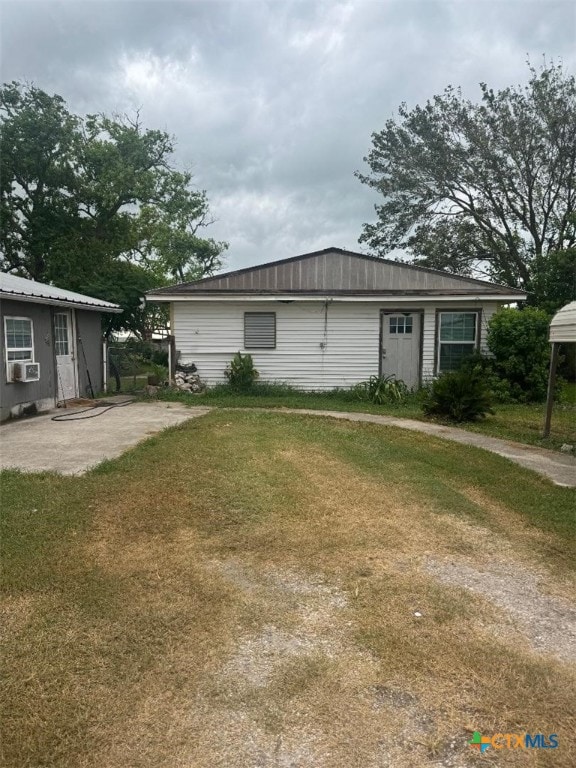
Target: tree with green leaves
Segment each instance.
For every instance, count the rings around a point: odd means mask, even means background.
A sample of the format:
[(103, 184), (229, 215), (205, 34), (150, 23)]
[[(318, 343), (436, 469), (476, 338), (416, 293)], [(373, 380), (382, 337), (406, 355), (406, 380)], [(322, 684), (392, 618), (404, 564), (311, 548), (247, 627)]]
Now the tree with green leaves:
[(134, 119), (91, 115), (82, 118), (70, 112), (61, 96), (48, 94), (34, 86), (13, 82), (0, 88), (1, 151), (0, 156), (0, 269), (16, 274), (120, 303), (125, 311), (115, 322), (125, 328), (142, 333), (151, 315), (140, 307), (143, 291), (170, 281), (182, 281), (211, 274), (221, 266), (221, 256), (228, 244), (201, 237), (202, 229), (211, 223), (207, 193), (193, 189), (191, 175), (173, 167), (174, 140), (165, 132), (143, 128), (138, 114)]
[(365, 225), (360, 241), (368, 244), (377, 254), (384, 255), (395, 249), (405, 249), (418, 264), (462, 274), (487, 274), (491, 279), (533, 291), (536, 270), (542, 271), (551, 255), (576, 247), (576, 227), (572, 215), (576, 210), (576, 79), (554, 63), (537, 70), (531, 67), (529, 82), (523, 87), (509, 87), (497, 92), (482, 83), (480, 104), (466, 99), (458, 89), (450, 87), (424, 105), (409, 109), (405, 103), (399, 108), (399, 119), (389, 119), (382, 131), (373, 134), (373, 146), (367, 158), (370, 174), (356, 173), (359, 179), (382, 195), (383, 202), (376, 206), (377, 221)]
[(562, 250), (549, 252), (546, 256), (535, 260), (532, 266), (532, 281), (531, 286), (533, 291), (534, 303), (551, 315), (570, 302), (576, 300), (576, 246)]

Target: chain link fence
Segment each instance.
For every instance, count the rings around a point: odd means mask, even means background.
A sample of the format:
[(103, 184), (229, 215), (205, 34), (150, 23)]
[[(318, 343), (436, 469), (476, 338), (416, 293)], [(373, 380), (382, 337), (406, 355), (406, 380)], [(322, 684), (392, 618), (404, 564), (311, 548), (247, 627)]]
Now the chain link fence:
[(168, 381), (169, 347), (169, 339), (145, 341), (133, 339), (122, 341), (112, 340), (107, 344), (106, 354), (107, 374), (106, 378), (107, 384), (106, 388), (108, 393), (132, 393), (142, 391), (149, 385), (162, 385)]

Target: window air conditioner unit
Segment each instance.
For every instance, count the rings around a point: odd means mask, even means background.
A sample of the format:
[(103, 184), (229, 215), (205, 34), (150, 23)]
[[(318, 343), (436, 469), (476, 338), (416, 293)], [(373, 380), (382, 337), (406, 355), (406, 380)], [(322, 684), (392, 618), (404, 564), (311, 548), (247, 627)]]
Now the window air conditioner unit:
[(21, 382), (23, 383), (37, 381), (40, 379), (40, 364), (33, 362), (15, 362), (10, 364), (9, 371), (9, 380), (13, 382)]

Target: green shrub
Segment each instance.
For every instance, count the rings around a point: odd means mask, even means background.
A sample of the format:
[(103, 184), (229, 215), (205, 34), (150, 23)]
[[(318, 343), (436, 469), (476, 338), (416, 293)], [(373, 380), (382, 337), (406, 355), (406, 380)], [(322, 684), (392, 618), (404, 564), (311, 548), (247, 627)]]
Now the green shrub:
[(509, 382), (510, 399), (522, 402), (542, 402), (546, 397), (550, 350), (548, 339), (548, 331), (550, 319), (546, 312), (533, 308), (527, 308), (520, 310), (512, 308), (504, 308), (493, 316), (488, 326), (487, 345), (493, 357), (495, 374)]
[(151, 354), (151, 361), (155, 364), (167, 368), (168, 366), (168, 359), (169, 357), (167, 349), (158, 348), (154, 348)]
[(402, 380), (398, 380), (393, 376), (384, 377), (380, 376), (371, 376), (369, 380), (355, 385), (352, 390), (357, 398), (363, 401), (368, 401), (379, 405), (387, 403), (397, 403), (404, 400), (409, 391), (407, 386)]
[(459, 370), (443, 374), (428, 387), (423, 397), (423, 409), (425, 414), (443, 416), (457, 422), (473, 421), (485, 417), (487, 413), (493, 413), (492, 407), (492, 394), (479, 374), (468, 370)]
[(156, 376), (159, 382), (162, 383), (168, 381), (169, 374), (168, 367), (160, 364), (154, 363), (150, 363), (147, 371), (149, 375)]
[(225, 371), (225, 375), (228, 380), (231, 389), (237, 393), (245, 393), (250, 392), (259, 376), (258, 372), (255, 368), (251, 354), (243, 355), (238, 351)]
[(474, 353), (463, 360), (458, 370), (468, 372), (477, 375), (484, 383), (486, 387), (491, 393), (495, 402), (506, 404), (517, 402), (517, 399), (512, 394), (510, 382), (506, 379), (501, 377), (496, 369), (496, 364), (492, 357), (485, 356), (480, 353)]

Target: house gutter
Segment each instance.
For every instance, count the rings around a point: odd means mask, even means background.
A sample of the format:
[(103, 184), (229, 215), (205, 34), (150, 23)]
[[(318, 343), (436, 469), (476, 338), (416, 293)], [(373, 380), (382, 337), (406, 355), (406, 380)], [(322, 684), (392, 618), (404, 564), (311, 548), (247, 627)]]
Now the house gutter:
[(261, 295), (239, 294), (231, 295), (227, 294), (199, 295), (192, 292), (188, 294), (147, 294), (147, 301), (172, 303), (194, 301), (251, 302), (294, 302), (298, 301), (319, 302), (331, 301), (336, 302), (375, 302), (379, 303), (391, 302), (395, 304), (421, 302), (432, 303), (462, 301), (483, 301), (514, 302), (526, 300), (527, 294), (485, 294), (481, 295), (467, 294), (439, 295), (430, 296), (414, 294), (406, 295), (383, 294), (377, 295), (335, 295), (327, 294), (323, 295), (273, 294)]
[(0, 298), (8, 300), (33, 303), (66, 308), (71, 308), (96, 311), (112, 313), (121, 313), (123, 310), (115, 305), (101, 305), (56, 299), (4, 291), (0, 291)]

